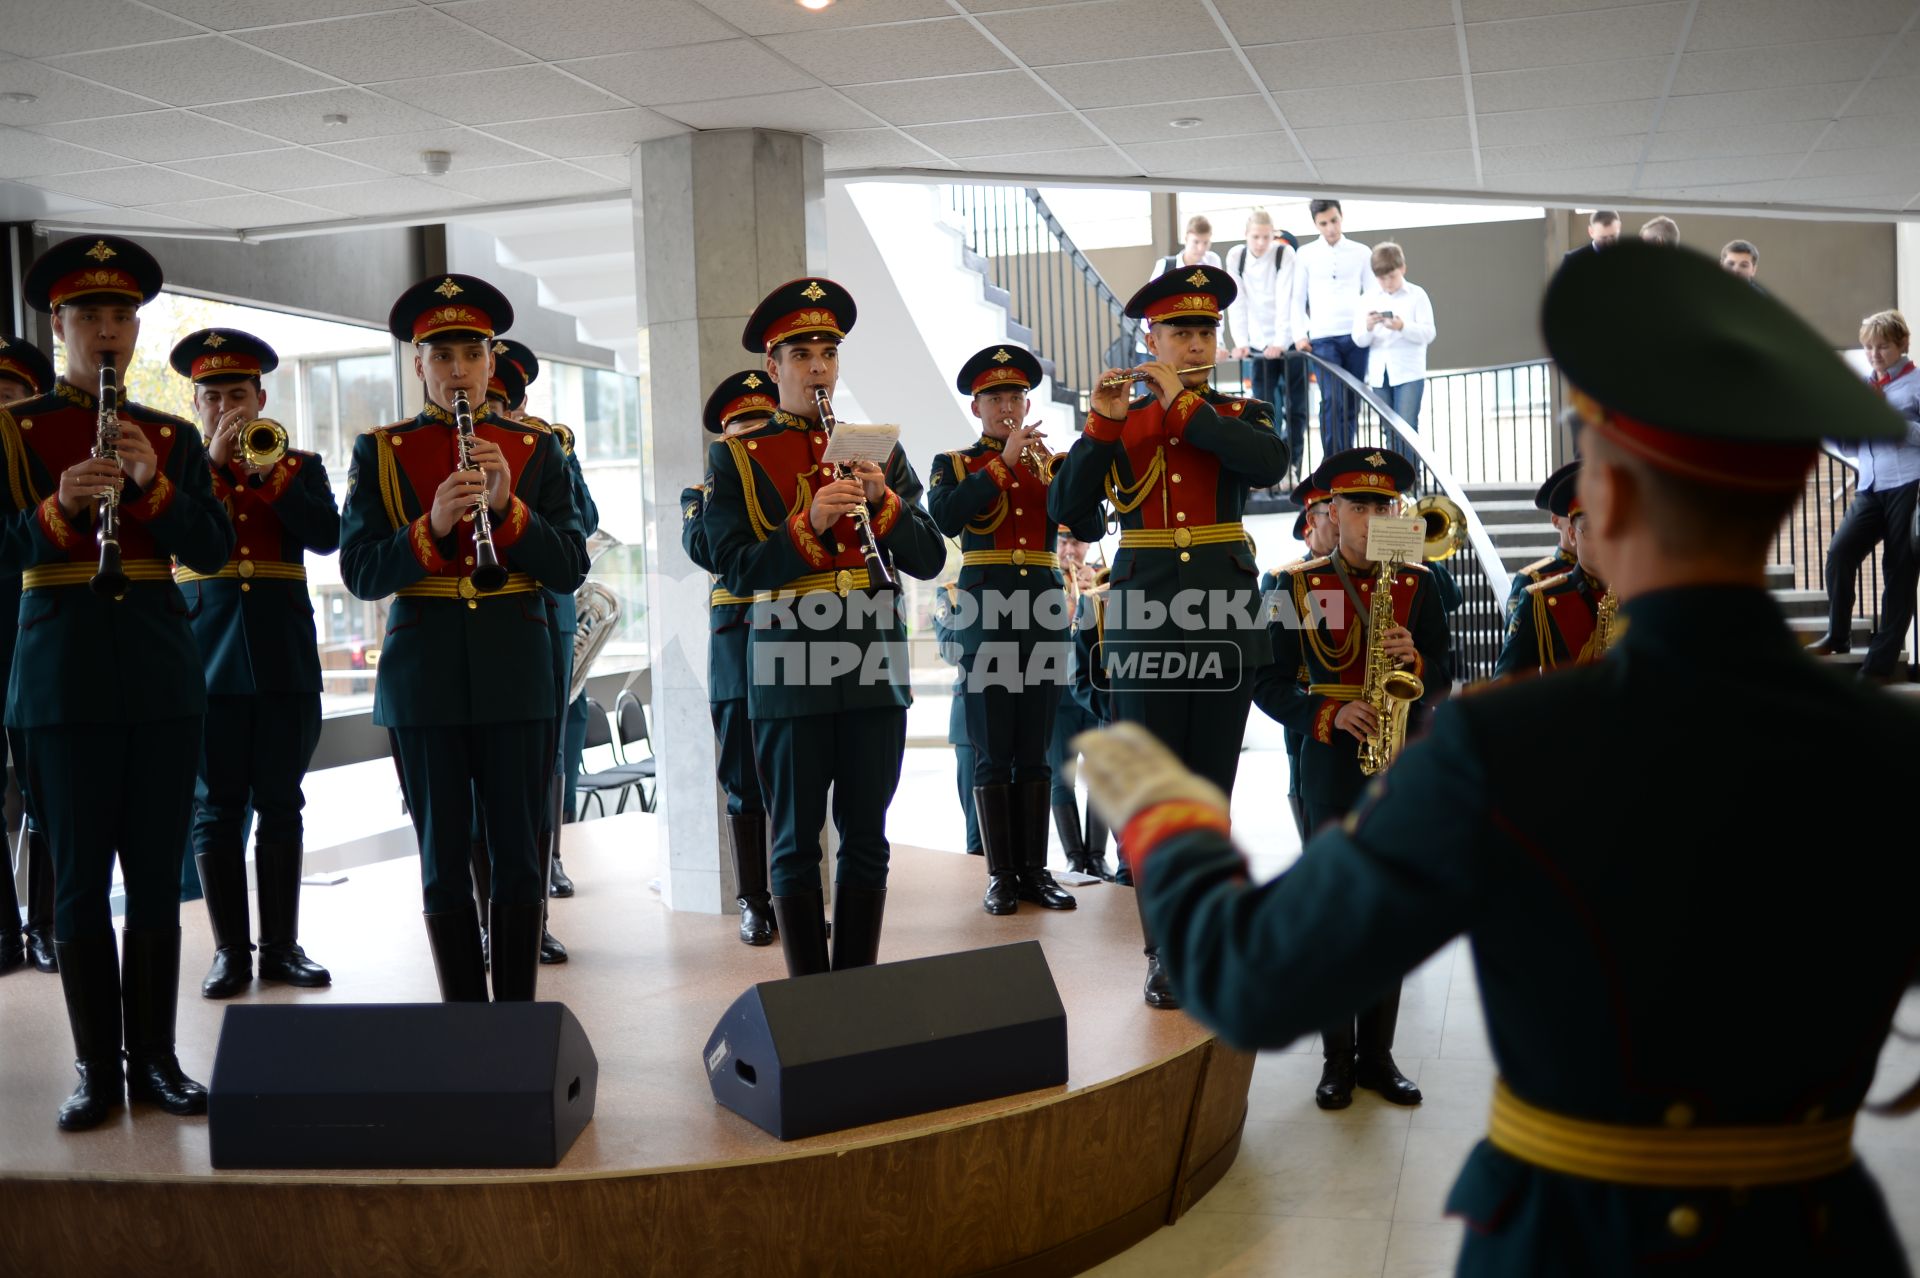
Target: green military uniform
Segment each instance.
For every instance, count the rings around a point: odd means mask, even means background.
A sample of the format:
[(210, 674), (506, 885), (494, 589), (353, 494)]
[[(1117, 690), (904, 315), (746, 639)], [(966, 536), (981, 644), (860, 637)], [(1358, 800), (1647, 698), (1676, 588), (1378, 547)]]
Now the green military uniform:
[(965, 699), (966, 671), (961, 663), (962, 648), (957, 638), (955, 627), (957, 584), (948, 581), (940, 586), (930, 608), (930, 619), (934, 629), (937, 653), (942, 660), (956, 667), (956, 676), (952, 690), (946, 737), (954, 751), (958, 800), (964, 819), (966, 852), (971, 855), (984, 856), (977, 809), (973, 801), (976, 757), (967, 728)]
[[(260, 977), (306, 987), (328, 984), (328, 971), (308, 959), (296, 941), (303, 854), (302, 781), (319, 739), (322, 689), (314, 618), (304, 562), (307, 551), (328, 555), (339, 548), (339, 515), (320, 455), (290, 450), (265, 474), (252, 476), (237, 451), (227, 465), (211, 468), (212, 490), (236, 531), (230, 560), (214, 574), (181, 567), (175, 573), (187, 602), (208, 688), (193, 832), (193, 853), (217, 948), (202, 994), (214, 998), (231, 997), (250, 985), (253, 965), (244, 851), (249, 809), (257, 817), (256, 872), (260, 889)], [(196, 384), (258, 378), (278, 366), (277, 354), (263, 340), (235, 329), (202, 329), (183, 337), (169, 356), (173, 369)]]
[[(1289, 767), (1288, 804), (1303, 842), (1311, 831), (1300, 789), (1301, 752), (1306, 736), (1293, 726), (1282, 724), (1283, 740)], [(1331, 494), (1313, 487), (1313, 480), (1311, 475), (1297, 484), (1289, 498), (1301, 507), (1292, 529), (1292, 539), (1305, 545), (1307, 538), (1307, 520), (1314, 506), (1331, 500)], [(1262, 600), (1267, 601), (1269, 625), (1276, 619), (1281, 574), (1292, 572), (1316, 556), (1310, 555), (1261, 577)], [(1303, 669), (1299, 677), (1306, 677)]]
[[(1867, 840), (1834, 839), (1831, 794), (1899, 794), (1920, 748), (1920, 719), (1903, 702), (1836, 676), (1806, 656), (1761, 581), (1765, 542), (1726, 542), (1720, 584), (1651, 586), (1622, 600), (1623, 636), (1603, 661), (1450, 703), (1348, 822), (1323, 830), (1286, 875), (1255, 888), (1223, 837), (1224, 819), (1167, 806), (1132, 817), (1149, 911), (1174, 957), (1173, 972), (1195, 1013), (1243, 1049), (1280, 1045), (1372, 997), (1461, 932), (1469, 935), (1492, 1048), (1502, 1075), (1488, 1133), (1456, 1181), (1447, 1210), (1468, 1222), (1458, 1268), (1465, 1275), (1710, 1274), (1905, 1274), (1901, 1245), (1876, 1184), (1851, 1151), (1851, 1129), (1920, 949), (1910, 918), (1920, 870)], [(1689, 249), (1625, 243), (1562, 269), (1547, 292), (1543, 330), (1606, 452), (1764, 519), (1799, 499), (1822, 433), (1898, 440), (1903, 427), (1807, 324)], [(1808, 802), (1728, 802), (1789, 756)], [(1677, 778), (1702, 801), (1666, 804), (1649, 820), (1636, 801)], [(1710, 708), (1709, 731), (1653, 730), (1686, 706)], [(1584, 759), (1580, 802), (1569, 804), (1563, 780), (1569, 745)], [(1754, 1025), (1767, 1026), (1765, 1050), (1728, 1058)], [(1739, 380), (1701, 375), (1728, 366), (1748, 370)], [(1805, 742), (1846, 741), (1845, 750), (1798, 749)], [(1808, 849), (1819, 849), (1820, 873), (1804, 872)]]
[[(1105, 866), (1106, 825), (1090, 807), (1083, 819), (1075, 789), (1074, 764), (1079, 754), (1071, 742), (1081, 733), (1101, 726), (1077, 692), (1083, 650), (1078, 640), (1078, 623), (1083, 612), (1091, 612), (1091, 601), (1084, 598), (1069, 576), (1066, 589), (1075, 623), (1067, 676), (1058, 686), (1056, 708), (1046, 757), (1051, 773), (1051, 804), (1056, 827), (1071, 869), (1110, 881), (1112, 876)], [(1063, 567), (1063, 573), (1071, 573), (1071, 567)], [(1060, 529), (1069, 536), (1073, 530)]]
[[(89, 589), (99, 558), (91, 509), (69, 517), (57, 495), (62, 474), (88, 457), (97, 439), (99, 408), (94, 392), (63, 380), (53, 391), (0, 412), (0, 448), (4, 450), (6, 520), (0, 527), (0, 572), (21, 573), (23, 588), (5, 721), (17, 732), (37, 817), (46, 830), (57, 878), (52, 927), (82, 1081), (60, 1114), (62, 1128), (93, 1127), (122, 1101), (122, 1023), (130, 1094), (181, 1115), (205, 1111), (205, 1090), (181, 1072), (173, 1047), (180, 945), (178, 895), (207, 690), (183, 595), (171, 579), (169, 556), (200, 572), (216, 571), (228, 560), (234, 531), (211, 490), (211, 476), (199, 435), (189, 423), (137, 405), (121, 404), (118, 417), (137, 426), (155, 451), (158, 470), (143, 490), (129, 480), (119, 497), (119, 547), (127, 584), (119, 596)], [(116, 237), (86, 237), (54, 245), (31, 266), (24, 289), (29, 303), (99, 334), (161, 289), (161, 269), (141, 247)], [(116, 856), (122, 869), (126, 899), (124, 955), (115, 952), (109, 892)], [(117, 356), (131, 357), (131, 336)]]
[[(1607, 595), (1606, 586), (1577, 562), (1573, 569), (1548, 576), (1524, 588), (1521, 607), (1512, 614), (1494, 673), (1496, 677), (1517, 677), (1590, 662), (1604, 655), (1612, 636), (1602, 632), (1601, 620)], [(1579, 462), (1563, 467), (1544, 485), (1536, 501), (1556, 516), (1570, 521), (1581, 514), (1576, 491)]]
[[(1046, 511), (1052, 466), (1004, 460), (1004, 441), (985, 434), (971, 446), (936, 457), (930, 469), (929, 513), (940, 532), (959, 541), (962, 552), (954, 633), (967, 683), (962, 705), (975, 760), (973, 797), (990, 882), (983, 906), (990, 915), (1012, 914), (1021, 899), (1052, 909), (1074, 909), (1075, 899), (1056, 884), (1046, 866), (1051, 787), (1047, 753), (1060, 684), (1066, 676), (1070, 620), (1057, 551), (1058, 525)], [(1022, 348), (1005, 344), (983, 349), (968, 359), (957, 374), (956, 387), (964, 396), (1033, 389), (1044, 376), (1038, 359)], [(1096, 540), (1104, 528), (1097, 501), (1071, 521), (1082, 540)]]
[[(753, 597), (748, 644), (748, 708), (773, 835), (771, 885), (778, 926), (790, 975), (876, 962), (889, 855), (884, 818), (899, 778), (911, 692), (905, 626), (896, 589), (873, 577), (852, 515), (842, 516), (824, 535), (814, 532), (810, 511), (814, 489), (832, 479), (822, 462), (829, 436), (817, 420), (780, 409), (761, 427), (709, 447), (712, 494), (702, 519), (721, 582), (733, 596)], [(847, 291), (827, 279), (806, 278), (775, 289), (750, 318), (742, 337), (747, 350), (770, 355), (786, 342), (838, 342), (852, 326), (856, 311)], [(869, 508), (871, 528), (894, 572), (930, 579), (944, 566), (946, 546), (921, 504), (921, 482), (896, 445), (885, 467), (886, 494)], [(817, 872), (829, 789), (840, 836), (831, 963)]]
[[(1572, 569), (1576, 563), (1574, 553), (1564, 543), (1551, 555), (1530, 563), (1513, 575), (1505, 605), (1505, 619), (1510, 628), (1524, 601), (1528, 587)], [(1535, 508), (1551, 514), (1549, 499), (1562, 483), (1577, 474), (1579, 464), (1577, 460), (1557, 468), (1541, 485), (1534, 497)]]
[[(511, 498), (492, 528), (497, 555), (509, 574), (503, 587), (483, 593), (473, 581), (475, 521), (464, 520), (444, 539), (432, 534), (433, 495), (457, 464), (456, 422), (446, 409), (431, 401), (416, 417), (367, 432), (356, 440), (342, 529), (342, 580), (356, 597), (371, 600), (393, 596), (376, 685), (373, 722), (389, 729), (400, 777), (420, 843), (425, 917), (444, 999), (485, 1001), (487, 989), (470, 869), (470, 843), (477, 803), (491, 859), (491, 972), (496, 1000), (531, 1000), (544, 918), (547, 870), (539, 833), (556, 744), (554, 727), (562, 696), (554, 658), (552, 609), (546, 591), (572, 592), (585, 577), (585, 553), (562, 450), (548, 430), (487, 414), (474, 422), (475, 435), (500, 445), (511, 472)], [(422, 344), (485, 342), (511, 321), (511, 307), (496, 289), (468, 275), (423, 280), (397, 301), (388, 327), (400, 341)]]
[[(1077, 524), (1108, 501), (1120, 518), (1121, 542), (1112, 566), (1101, 656), (1110, 688), (1114, 720), (1140, 722), (1203, 775), (1231, 793), (1251, 701), (1253, 672), (1269, 662), (1272, 647), (1261, 621), (1254, 547), (1241, 522), (1250, 488), (1278, 484), (1287, 469), (1288, 447), (1274, 432), (1272, 407), (1258, 400), (1231, 398), (1209, 388), (1183, 390), (1164, 408), (1151, 396), (1134, 401), (1124, 422), (1093, 414), (1060, 467), (1049, 493), (1048, 515), (1058, 523)], [(1181, 267), (1152, 280), (1129, 300), (1125, 313), (1154, 325), (1215, 327), (1238, 290), (1225, 271)], [(1149, 935), (1146, 1000), (1155, 1007), (1176, 1007)], [(1182, 595), (1201, 602), (1196, 613), (1174, 608)]]

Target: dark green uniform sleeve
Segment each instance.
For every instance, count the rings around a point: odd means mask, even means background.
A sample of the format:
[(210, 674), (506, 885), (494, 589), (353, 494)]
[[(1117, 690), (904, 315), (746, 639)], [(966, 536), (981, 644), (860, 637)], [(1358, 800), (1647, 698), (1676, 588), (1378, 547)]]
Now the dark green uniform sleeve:
[(1539, 638), (1533, 608), (1529, 606), (1530, 598), (1522, 591), (1519, 606), (1510, 609), (1507, 631), (1494, 671), (1495, 677), (1512, 676), (1538, 672), (1540, 668), (1539, 651)]
[(1505, 619), (1510, 627), (1526, 597), (1525, 591), (1532, 582), (1525, 574), (1517, 574), (1513, 577), (1505, 604)]
[(1428, 565), (1444, 611), (1449, 614), (1458, 611), (1464, 602), (1464, 593), (1457, 580), (1444, 563), (1436, 561)]
[(341, 537), (341, 515), (332, 493), (323, 460), (317, 455), (304, 455), (296, 478), (273, 504), (274, 513), (291, 534), (311, 552), (327, 555), (339, 549)]
[(1317, 712), (1324, 698), (1311, 695), (1299, 680), (1299, 672), (1304, 662), (1305, 620), (1300, 620), (1293, 593), (1293, 576), (1287, 573), (1277, 573), (1268, 594), (1274, 614), (1267, 624), (1274, 658), (1255, 672), (1253, 702), (1269, 717), (1298, 734), (1310, 735)]
[(924, 502), (924, 488), (901, 449), (896, 444), (886, 468), (887, 483), (903, 504), (901, 516), (879, 541), (899, 570), (919, 579), (932, 579), (945, 568), (947, 545)]
[(703, 487), (690, 487), (683, 490), (680, 496), (682, 515), (682, 546), (689, 559), (697, 566), (711, 573), (715, 571), (715, 565), (705, 528), (704, 517), (706, 495)]
[[(987, 467), (967, 474), (960, 454), (944, 453), (937, 456), (930, 465), (927, 509), (938, 531), (948, 537), (959, 537), (967, 525), (980, 517), (1004, 495)], [(961, 477), (954, 474), (956, 466), (961, 467)]]
[(600, 518), (597, 505), (584, 478), (584, 474), (577, 453), (568, 453), (565, 457), (570, 489), (579, 524), (583, 537), (589, 537), (600, 527)]
[[(793, 544), (781, 517), (789, 513), (777, 506), (770, 509), (768, 515), (778, 521), (763, 540), (756, 538), (746, 504), (740, 469), (727, 442), (711, 444), (707, 466), (713, 482), (702, 519), (713, 565), (709, 570), (718, 573), (729, 592), (743, 596), (773, 590), (813, 570)], [(748, 465), (748, 474), (757, 478), (757, 472)]]
[(1435, 706), (1449, 694), (1453, 684), (1451, 628), (1440, 594), (1429, 573), (1423, 580), (1416, 604), (1409, 617), (1409, 627), (1416, 649), (1422, 658), (1422, 667), (1417, 672), (1423, 683), (1422, 705)]
[[(12, 485), (0, 482), (0, 508), (6, 511), (4, 522), (0, 522), (0, 572), (16, 576), (25, 569), (43, 563), (66, 560), (66, 554), (48, 540), (41, 528), (34, 503), (21, 506), (14, 504)], [(0, 465), (8, 475), (29, 467), (30, 459), (25, 455), (14, 455), (13, 448), (17, 442), (23, 454), (27, 451), (15, 427), (10, 422), (0, 435)], [(13, 582), (14, 598), (18, 598), (19, 582)], [(6, 620), (8, 624), (17, 624), (16, 619), (10, 615)], [(4, 409), (0, 409), (0, 416), (12, 416)], [(58, 476), (53, 476), (56, 494)]]
[(563, 448), (553, 436), (540, 436), (535, 455), (516, 484), (516, 495), (531, 507), (529, 523), (510, 547), (500, 548), (501, 562), (530, 575), (546, 589), (571, 596), (585, 580), (588, 568), (585, 544)]
[(377, 444), (375, 436), (369, 432), (356, 438), (350, 466), (348, 491), (342, 519), (340, 564), (343, 584), (357, 599), (380, 600), (422, 579), (428, 573), (410, 544), (410, 524), (393, 530), (379, 490)]
[(1123, 448), (1119, 440), (1103, 441), (1083, 432), (1071, 447), (1056, 473), (1049, 489), (1047, 507), (1048, 517), (1056, 523), (1078, 527), (1088, 520), (1101, 518), (1101, 508), (1105, 493), (1105, 478)]
[(1150, 853), (1139, 888), (1150, 928), (1158, 937), (1182, 1005), (1238, 1048), (1281, 1047), (1374, 1001), (1404, 975), (1472, 923), (1496, 837), (1491, 821), (1485, 768), (1464, 716), (1451, 706), (1439, 713), (1433, 735), (1410, 748), (1367, 793), (1354, 817), (1315, 836), (1292, 868), (1264, 886), (1248, 884), (1243, 859), (1226, 839), (1205, 830), (1172, 837)]
[(1193, 411), (1182, 432), (1182, 437), (1192, 444), (1216, 455), (1224, 467), (1242, 477), (1249, 487), (1269, 487), (1280, 482), (1286, 472), (1289, 453), (1287, 444), (1274, 432), (1271, 407), (1262, 401), (1248, 399), (1239, 417), (1223, 417), (1209, 404), (1204, 403)]
[[(213, 497), (211, 468), (198, 432), (182, 422), (178, 428), (163, 471), (176, 490), (174, 500), (158, 515), (146, 522), (158, 549), (199, 573), (216, 573), (226, 564), (234, 544), (234, 532), (224, 506)], [(140, 499), (129, 491), (122, 501), (123, 513)], [(139, 422), (143, 430), (152, 430), (151, 423)]]

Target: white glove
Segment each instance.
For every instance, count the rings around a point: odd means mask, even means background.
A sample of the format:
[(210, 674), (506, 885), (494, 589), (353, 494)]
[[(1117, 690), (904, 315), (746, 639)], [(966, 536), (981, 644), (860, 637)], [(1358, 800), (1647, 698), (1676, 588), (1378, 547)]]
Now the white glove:
[(1190, 801), (1217, 809), (1224, 819), (1229, 809), (1228, 797), (1215, 785), (1189, 770), (1166, 746), (1139, 724), (1123, 721), (1111, 727), (1079, 734), (1071, 744), (1083, 757), (1081, 774), (1087, 782), (1090, 802), (1116, 833), (1135, 815), (1154, 805), (1173, 800)]

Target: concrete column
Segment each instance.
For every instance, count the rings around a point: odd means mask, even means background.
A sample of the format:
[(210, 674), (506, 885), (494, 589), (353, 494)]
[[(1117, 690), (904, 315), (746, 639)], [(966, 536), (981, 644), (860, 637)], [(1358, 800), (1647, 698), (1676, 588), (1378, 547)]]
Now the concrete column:
[(643, 412), (642, 461), (648, 623), (663, 865), (662, 892), (671, 908), (710, 912), (730, 911), (736, 890), (725, 842), (707, 697), (708, 582), (680, 548), (680, 491), (703, 482), (708, 436), (700, 424), (706, 396), (722, 377), (760, 364), (739, 345), (746, 318), (766, 293), (787, 280), (825, 270), (824, 159), (817, 139), (762, 129), (690, 133), (644, 143), (635, 152), (633, 197)]
[(1920, 223), (1910, 222), (1895, 223), (1896, 304), (1911, 321), (1920, 314)]

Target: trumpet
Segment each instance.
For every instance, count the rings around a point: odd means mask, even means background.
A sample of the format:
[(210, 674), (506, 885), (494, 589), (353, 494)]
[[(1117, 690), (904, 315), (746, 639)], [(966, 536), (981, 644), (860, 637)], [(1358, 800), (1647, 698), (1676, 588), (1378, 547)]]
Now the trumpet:
[(286, 427), (277, 420), (261, 417), (246, 424), (240, 435), (240, 449), (242, 460), (250, 467), (272, 467), (285, 457), (289, 446), (289, 437)]
[[(1136, 371), (1103, 380), (1096, 384), (1101, 388), (1109, 388), (1127, 386), (1134, 382), (1147, 379), (1148, 374), (1140, 371)], [(1180, 375), (1213, 370), (1218, 365), (1210, 363), (1206, 365), (1191, 366), (1175, 370)]]
[[(97, 537), (100, 553), (97, 571), (88, 583), (95, 594), (116, 599), (124, 596), (131, 582), (124, 571), (119, 534), (119, 489), (117, 485), (104, 490), (97, 499)], [(96, 442), (91, 454), (98, 459), (117, 461), (119, 387), (114, 354), (103, 353), (100, 364)]]
[[(1059, 464), (1066, 457), (1065, 453), (1051, 453), (1036, 439), (1029, 442), (1021, 454), (1022, 461), (1044, 482), (1050, 483)], [(1008, 417), (1001, 419), (1001, 423), (1010, 431), (1019, 425), (1019, 418)]]
[[(896, 586), (896, 580), (883, 554), (872, 526), (870, 512), (866, 503), (863, 499), (851, 512), (861, 541), (862, 551), (871, 579), (876, 583), (891, 587)], [(813, 392), (822, 427), (830, 434), (837, 424), (828, 393), (824, 387), (816, 387)], [(854, 478), (853, 468), (844, 462), (835, 465), (835, 477), (839, 479)]]
[[(475, 565), (470, 577), (475, 590), (481, 592), (495, 591), (505, 585), (509, 574), (498, 559), (492, 533), (492, 516), (484, 490), (472, 510)], [(465, 390), (455, 390), (453, 403), (458, 451), (457, 467), (463, 470), (476, 469), (471, 453), (476, 436), (470, 403)]]

